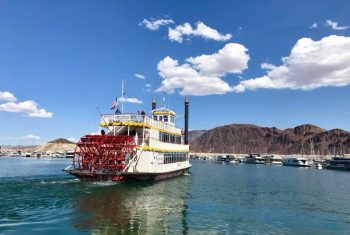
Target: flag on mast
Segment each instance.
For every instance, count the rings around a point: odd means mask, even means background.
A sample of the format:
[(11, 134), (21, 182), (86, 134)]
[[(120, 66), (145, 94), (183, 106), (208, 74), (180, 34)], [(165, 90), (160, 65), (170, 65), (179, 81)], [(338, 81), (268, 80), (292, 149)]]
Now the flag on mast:
[(118, 102), (117, 97), (113, 102), (111, 109), (112, 110), (118, 107)]

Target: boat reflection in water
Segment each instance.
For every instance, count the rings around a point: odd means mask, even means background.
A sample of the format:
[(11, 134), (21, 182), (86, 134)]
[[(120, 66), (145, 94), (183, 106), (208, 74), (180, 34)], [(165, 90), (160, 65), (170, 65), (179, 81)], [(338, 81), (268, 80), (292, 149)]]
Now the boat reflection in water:
[(90, 231), (94, 234), (154, 234), (177, 233), (186, 234), (188, 229), (186, 221), (187, 207), (186, 200), (188, 195), (187, 190), (191, 177), (186, 175), (169, 180), (157, 182), (138, 182), (127, 184), (119, 184), (101, 187), (94, 187), (82, 197), (77, 200), (75, 206), (79, 216), (74, 225), (79, 231)]

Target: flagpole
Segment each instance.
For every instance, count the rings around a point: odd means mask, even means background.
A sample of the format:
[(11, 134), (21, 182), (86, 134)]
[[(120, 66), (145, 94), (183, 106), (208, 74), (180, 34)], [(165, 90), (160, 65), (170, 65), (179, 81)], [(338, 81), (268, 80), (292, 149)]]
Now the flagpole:
[(121, 112), (123, 115), (124, 111), (124, 80), (122, 80), (122, 100), (121, 98), (122, 102), (122, 108)]

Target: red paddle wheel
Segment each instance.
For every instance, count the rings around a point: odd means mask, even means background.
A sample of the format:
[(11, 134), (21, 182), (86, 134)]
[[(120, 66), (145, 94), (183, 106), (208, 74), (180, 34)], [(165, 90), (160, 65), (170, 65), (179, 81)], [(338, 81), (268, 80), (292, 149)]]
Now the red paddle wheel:
[(126, 166), (126, 160), (128, 161), (136, 155), (136, 145), (133, 136), (122, 136), (100, 135), (86, 135), (80, 139), (76, 146), (73, 162), (74, 170), (70, 171), (70, 173), (80, 178), (90, 180), (106, 180), (121, 181), (125, 179), (122, 173)]

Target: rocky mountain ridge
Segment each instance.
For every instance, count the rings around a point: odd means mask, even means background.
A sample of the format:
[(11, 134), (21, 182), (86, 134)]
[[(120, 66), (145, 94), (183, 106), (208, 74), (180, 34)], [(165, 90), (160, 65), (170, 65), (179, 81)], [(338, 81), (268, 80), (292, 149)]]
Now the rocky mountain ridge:
[(264, 127), (248, 124), (231, 124), (214, 128), (203, 133), (196, 139), (190, 143), (190, 149), (194, 152), (213, 152), (236, 153), (256, 153), (267, 154), (271, 153), (280, 154), (318, 154), (322, 155), (331, 154), (341, 154), (350, 152), (350, 132), (339, 129), (326, 130), (311, 124), (306, 124), (295, 127), (282, 130), (275, 127)]

